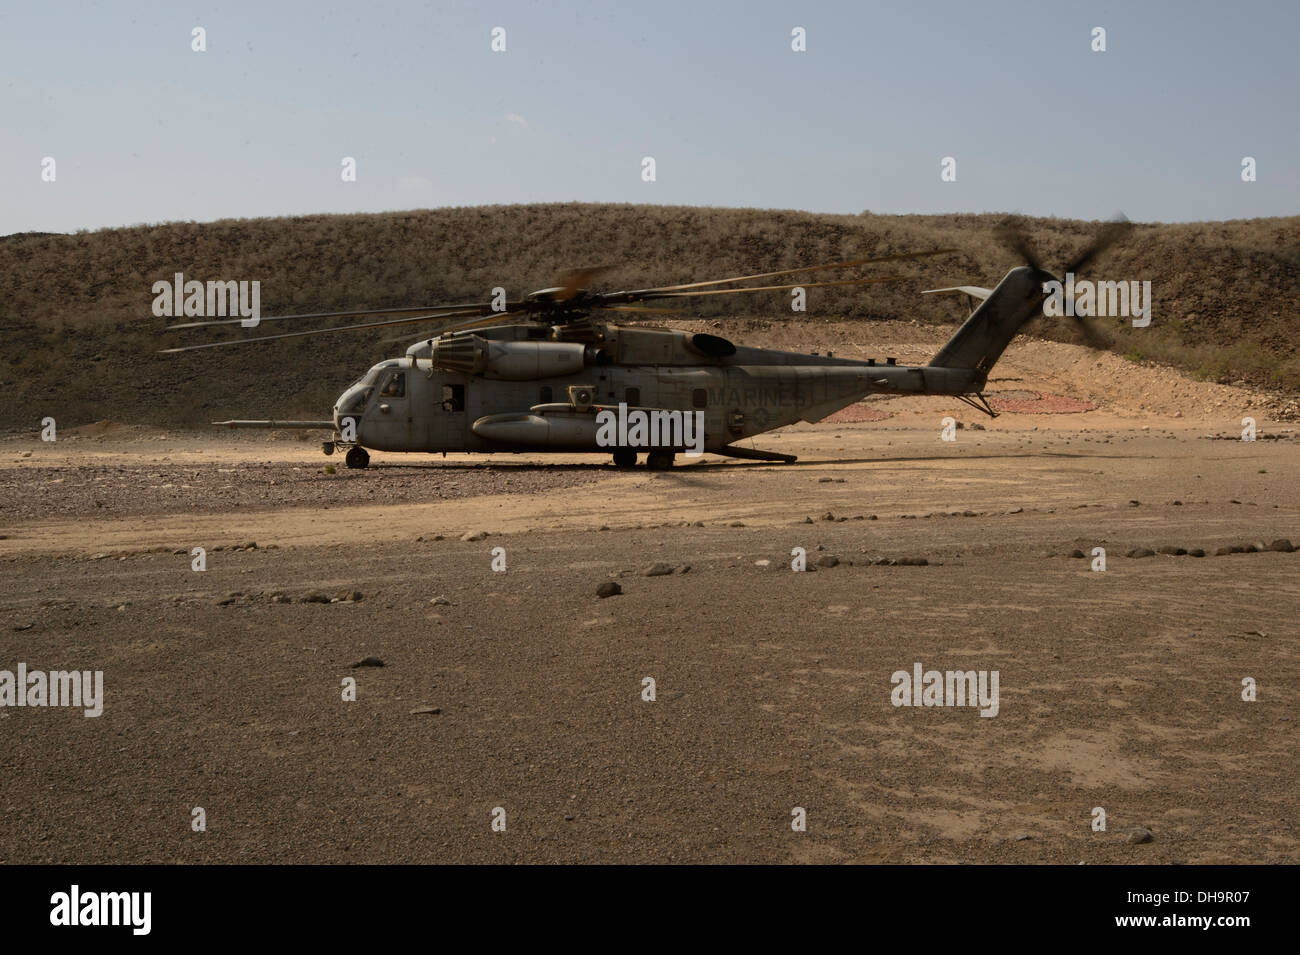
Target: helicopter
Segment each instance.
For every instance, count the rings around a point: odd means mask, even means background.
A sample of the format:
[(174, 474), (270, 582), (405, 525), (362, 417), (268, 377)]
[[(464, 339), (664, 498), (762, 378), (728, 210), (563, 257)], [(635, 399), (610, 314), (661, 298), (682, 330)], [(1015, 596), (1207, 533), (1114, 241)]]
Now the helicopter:
[[(369, 452), (608, 453), (617, 468), (635, 467), (642, 452), (649, 470), (670, 469), (679, 453), (787, 463), (796, 457), (736, 443), (799, 422), (816, 422), (872, 394), (951, 396), (995, 417), (983, 393), (990, 370), (1022, 326), (1043, 313), (1044, 284), (1058, 280), (1039, 263), (1025, 235), (1008, 223), (999, 236), (1026, 264), (1011, 269), (994, 288), (959, 286), (925, 291), (964, 294), (970, 303), (968, 318), (925, 366), (900, 365), (894, 357), (853, 359), (742, 346), (716, 335), (637, 323), (636, 312), (660, 312), (649, 302), (898, 281), (900, 275), (864, 276), (791, 284), (793, 276), (929, 257), (954, 250), (908, 252), (659, 287), (600, 293), (587, 287), (604, 269), (578, 269), (564, 275), (559, 284), (511, 301), (393, 308), (265, 317), (261, 322), (369, 318), (364, 322), (162, 349), (171, 353), (449, 320), (431, 336), (411, 344), (403, 355), (376, 363), (338, 397), (330, 421), (227, 420), (212, 424), (232, 428), (295, 428), (331, 432), (321, 445), (325, 455), (344, 449), (347, 468), (368, 468)], [(1063, 272), (1078, 274), (1127, 230), (1128, 222), (1110, 221)], [(236, 324), (240, 318), (175, 324), (168, 331)], [(779, 278), (786, 284), (733, 287), (738, 283)], [(1081, 317), (1074, 316), (1082, 334), (1096, 343)]]

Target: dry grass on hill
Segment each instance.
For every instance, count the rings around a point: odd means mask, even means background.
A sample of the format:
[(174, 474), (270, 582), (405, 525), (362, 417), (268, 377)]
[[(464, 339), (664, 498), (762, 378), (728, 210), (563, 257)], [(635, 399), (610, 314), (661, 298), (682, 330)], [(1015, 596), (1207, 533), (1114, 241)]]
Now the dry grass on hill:
[[(823, 215), (789, 211), (575, 204), (454, 208), (394, 213), (167, 224), (64, 235), (28, 234), (0, 239), (0, 322), (6, 331), (0, 351), (0, 429), (31, 430), (48, 413), (71, 425), (104, 418), (163, 425), (199, 424), (220, 415), (320, 417), (347, 383), (375, 361), (403, 350), (383, 333), (350, 334), (177, 356), (155, 354), (177, 340), (160, 333), (167, 321), (151, 315), (152, 283), (183, 271), (187, 278), (261, 280), (263, 314), (486, 300), (494, 286), (504, 286), (512, 297), (552, 284), (561, 271), (580, 265), (611, 264), (600, 287), (638, 287), (812, 264), (877, 253), (952, 247), (954, 254), (878, 271), (904, 274), (906, 281), (857, 289), (810, 290), (808, 318), (955, 322), (964, 312), (959, 300), (917, 294), (924, 288), (960, 284), (993, 285), (1017, 261), (994, 236), (1000, 215), (879, 216)], [(1295, 315), (1300, 305), (1300, 217), (1172, 225), (1140, 225), (1086, 277), (1153, 282), (1153, 324), (1137, 330), (1110, 319), (1100, 326), (1120, 354), (1172, 363), (1202, 377), (1300, 391)], [(1032, 218), (1025, 222), (1047, 268), (1058, 268), (1093, 236), (1097, 223)], [(696, 300), (681, 311), (687, 317), (759, 316), (798, 322), (782, 292)], [(1069, 328), (1040, 322), (1034, 333), (1069, 339)]]

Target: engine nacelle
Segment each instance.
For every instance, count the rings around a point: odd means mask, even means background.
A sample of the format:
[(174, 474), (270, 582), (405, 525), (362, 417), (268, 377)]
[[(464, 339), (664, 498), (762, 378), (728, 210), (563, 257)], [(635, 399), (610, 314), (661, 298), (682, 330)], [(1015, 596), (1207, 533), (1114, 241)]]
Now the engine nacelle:
[(582, 369), (585, 363), (585, 346), (581, 344), (543, 341), (501, 341), (485, 339), (475, 334), (432, 341), (431, 356), (433, 367), (500, 380), (526, 380), (571, 375)]

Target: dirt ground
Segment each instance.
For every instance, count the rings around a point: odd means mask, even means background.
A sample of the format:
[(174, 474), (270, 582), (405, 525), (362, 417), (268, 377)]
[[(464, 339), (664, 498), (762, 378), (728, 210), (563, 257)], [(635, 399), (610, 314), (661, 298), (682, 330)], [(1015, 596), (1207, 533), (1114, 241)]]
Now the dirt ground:
[[(870, 400), (829, 421), (762, 436), (754, 446), (798, 454), (793, 466), (701, 458), (664, 473), (618, 472), (597, 458), (373, 455), (371, 470), (351, 473), (294, 434), (176, 434), (104, 424), (62, 432), (52, 445), (27, 435), (0, 441), (0, 670), (103, 670), (103, 715), (66, 708), (0, 708), (0, 860), (7, 862), (813, 862), (1268, 863), (1300, 861), (1298, 749), (1300, 554), (1273, 542), (1300, 542), (1297, 426), (1270, 417), (1271, 398), (1056, 343), (1021, 339), (996, 368), (990, 391), (1015, 409), (992, 420), (946, 398)], [(824, 326), (724, 331), (744, 343), (924, 361), (945, 336), (931, 327)], [(998, 671), (1001, 700), (995, 717), (971, 707), (895, 707), (893, 673), (923, 670)], [(953, 443), (939, 438), (944, 415), (964, 424)], [(790, 570), (795, 547), (805, 548), (812, 573)], [(1245, 416), (1256, 418), (1260, 441), (1239, 440)], [(192, 570), (192, 548), (206, 548), (206, 571)], [(205, 810), (206, 832), (192, 831), (194, 807)], [(623, 592), (602, 600), (595, 590), (610, 580)], [(1094, 547), (1105, 548), (1106, 570), (1092, 570)], [(1166, 547), (1190, 553), (1125, 556)]]

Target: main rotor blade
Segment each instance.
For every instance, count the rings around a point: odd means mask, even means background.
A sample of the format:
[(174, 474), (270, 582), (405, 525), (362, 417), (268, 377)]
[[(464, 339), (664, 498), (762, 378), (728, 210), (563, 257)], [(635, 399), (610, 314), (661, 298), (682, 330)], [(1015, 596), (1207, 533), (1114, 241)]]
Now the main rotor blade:
[(819, 265), (786, 269), (733, 277), (645, 289), (628, 292), (609, 293), (610, 296), (637, 296), (652, 293), (681, 291), (698, 288), (773, 277), (781, 275), (791, 275), (831, 269), (847, 268), (889, 261), (898, 261), (926, 257), (954, 252), (954, 248), (912, 253), (903, 253), (881, 256), (876, 256)]
[(1128, 234), (1134, 226), (1121, 213), (1117, 218), (1105, 224), (1098, 232), (1091, 243), (1076, 256), (1075, 260), (1064, 269), (1066, 273), (1079, 273), (1108, 249)]
[[(460, 304), (398, 307), (386, 309), (367, 309), (339, 312), (309, 313), (261, 317), (260, 322), (282, 321), (304, 319), (321, 319), (369, 316), (397, 315), (420, 312), (478, 310), (491, 306), (468, 303)], [(165, 331), (185, 330), (194, 328), (232, 325), (244, 322), (243, 317), (215, 320), (199, 321), (166, 326)]]
[(612, 268), (612, 266), (596, 266), (568, 270), (560, 275), (560, 292), (552, 296), (554, 301), (566, 301), (572, 298), (580, 291), (588, 287), (591, 281)]
[[(175, 353), (245, 344), (347, 331), (396, 326), (459, 316), (460, 312), (436, 313), (407, 318), (285, 333), (275, 335), (247, 338), (162, 349), (159, 353)], [(509, 311), (520, 311), (525, 302), (507, 303), (507, 311), (495, 312), (484, 323), (489, 323), (502, 317)], [(439, 330), (439, 334), (445, 331), (454, 330), (476, 324), (471, 322), (450, 326), (446, 329)]]
[(714, 289), (698, 291), (685, 291), (651, 292), (643, 296), (647, 299), (659, 299), (747, 293), (769, 291), (784, 291), (799, 288), (809, 288), (871, 284), (905, 280), (907, 276), (887, 276), (812, 283), (751, 287), (734, 289)]

